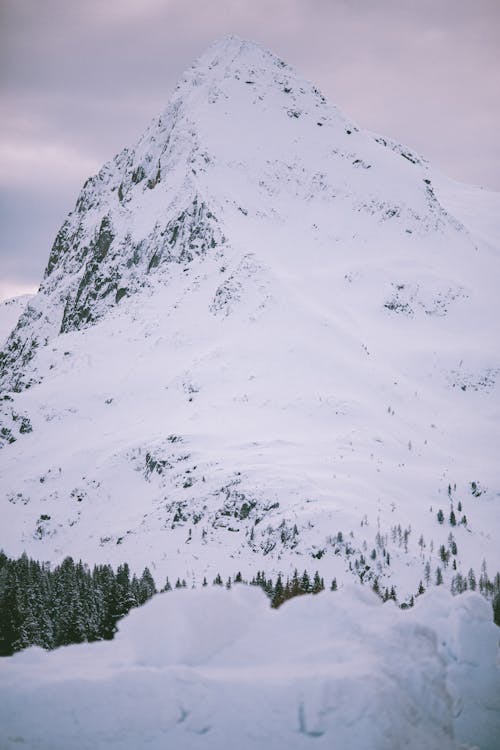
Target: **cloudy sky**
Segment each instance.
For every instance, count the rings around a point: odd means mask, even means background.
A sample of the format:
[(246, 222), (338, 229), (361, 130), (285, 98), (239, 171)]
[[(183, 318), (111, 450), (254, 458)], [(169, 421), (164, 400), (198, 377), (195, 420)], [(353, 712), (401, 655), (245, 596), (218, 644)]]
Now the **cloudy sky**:
[(500, 191), (500, 0), (0, 0), (0, 70), (2, 93), (0, 111), (0, 298), (34, 287), (40, 279), (55, 233), (74, 203), (82, 182), (120, 149), (135, 140), (152, 117), (163, 108), (181, 72), (214, 40), (230, 32), (259, 42), (289, 62), (322, 89), (326, 96), (360, 125), (399, 140), (425, 155), (435, 166), (457, 179)]

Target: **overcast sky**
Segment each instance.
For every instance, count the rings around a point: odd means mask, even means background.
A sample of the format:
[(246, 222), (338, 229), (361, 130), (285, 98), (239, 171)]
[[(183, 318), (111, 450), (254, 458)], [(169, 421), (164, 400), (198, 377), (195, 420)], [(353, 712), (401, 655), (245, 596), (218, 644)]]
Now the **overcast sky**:
[(500, 0), (0, 0), (0, 69), (2, 93), (0, 109), (0, 298), (34, 287), (40, 280), (55, 233), (74, 203), (83, 181), (124, 146), (133, 142), (156, 113), (164, 107), (181, 73), (213, 41), (230, 32), (262, 43), (319, 86), (323, 93), (361, 126), (395, 138), (425, 155), (434, 165), (454, 178), (500, 191)]

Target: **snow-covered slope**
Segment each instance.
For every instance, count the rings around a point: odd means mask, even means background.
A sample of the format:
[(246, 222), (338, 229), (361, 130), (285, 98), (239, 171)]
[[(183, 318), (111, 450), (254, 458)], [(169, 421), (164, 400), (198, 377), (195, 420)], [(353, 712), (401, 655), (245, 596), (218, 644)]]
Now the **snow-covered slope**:
[[(154, 568), (158, 577), (266, 569), (319, 568), (325, 576), (378, 578), (406, 593), (415, 592), (428, 562), (432, 581), (438, 564), (447, 578), (486, 562), (491, 573), (499, 569), (498, 372), (499, 244), (491, 213), (497, 198), (475, 192), (472, 215), (462, 189), (438, 178), (441, 192), (434, 192), (434, 172), (422, 158), (399, 145), (359, 129), (284, 63), (258, 46), (232, 37), (215, 44), (184, 76), (167, 107), (137, 142), (88, 180), (55, 241), (39, 293), (30, 302), (0, 356), (3, 388), (2, 517), (0, 544), (11, 555), (25, 549), (34, 557), (55, 560), (67, 554)], [(452, 508), (458, 525), (449, 525)]]
[(184, 750), (222, 748), (344, 748), (348, 750), (456, 750), (467, 747), (495, 750), (500, 728), (500, 681), (494, 662), (498, 635), (487, 604), (478, 594), (468, 593), (454, 599), (444, 591), (424, 594), (413, 611), (402, 613), (392, 602), (384, 605), (368, 590), (354, 585), (334, 594), (326, 592), (313, 597), (299, 597), (272, 611), (261, 591), (249, 588), (189, 590), (160, 595), (124, 619), (114, 641), (66, 647), (49, 654), (35, 647), (0, 662), (0, 736), (5, 750), (24, 747), (52, 750), (117, 747), (123, 749), (176, 747)]
[(16, 325), (28, 302), (32, 297), (34, 295), (28, 294), (18, 296), (7, 299), (0, 302), (0, 342), (3, 344)]

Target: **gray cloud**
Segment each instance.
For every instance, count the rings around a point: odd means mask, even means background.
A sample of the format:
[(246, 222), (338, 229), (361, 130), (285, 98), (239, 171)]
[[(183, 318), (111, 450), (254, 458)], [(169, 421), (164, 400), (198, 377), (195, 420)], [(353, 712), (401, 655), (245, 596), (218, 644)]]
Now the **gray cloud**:
[(56, 230), (73, 203), (82, 181), (125, 145), (133, 141), (165, 103), (182, 71), (215, 39), (231, 32), (260, 42), (291, 63), (359, 124), (410, 145), (454, 178), (500, 190), (500, 48), (499, 44), (500, 4), (495, 0), (319, 0), (88, 0), (79, 3), (62, 0), (3, 0), (1, 8), (0, 70), (2, 90), (0, 187), (3, 195), (0, 277), (4, 284), (38, 283)]

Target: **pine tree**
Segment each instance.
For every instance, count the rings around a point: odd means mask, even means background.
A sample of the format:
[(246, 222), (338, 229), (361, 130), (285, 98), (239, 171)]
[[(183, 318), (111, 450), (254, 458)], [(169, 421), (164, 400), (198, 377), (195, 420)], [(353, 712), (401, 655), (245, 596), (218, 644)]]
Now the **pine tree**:
[(290, 582), (288, 578), (287, 577), (286, 583), (284, 589), (283, 596), (285, 601), (290, 599), (291, 598), (292, 598)]
[(500, 627), (500, 592), (493, 597), (492, 603), (493, 613), (493, 618), (496, 625)]
[(468, 582), (468, 586), (471, 591), (475, 591), (476, 589), (476, 579), (475, 574), (472, 568), (470, 568), (467, 576)]
[(100, 607), (99, 606), (100, 613), (99, 617), (100, 623), (100, 637), (107, 640), (113, 638), (116, 631), (116, 585), (115, 574), (110, 565), (104, 565), (98, 567), (95, 571), (95, 579), (100, 596), (99, 595)]
[(291, 597), (295, 597), (301, 593), (301, 586), (297, 568), (296, 570), (295, 568), (292, 578), (291, 585)]
[(148, 567), (145, 567), (143, 572), (139, 581), (139, 589), (137, 597), (137, 603), (140, 605), (144, 603), (157, 593), (155, 582), (151, 573)]
[(284, 594), (284, 589), (281, 574), (279, 574), (276, 583), (274, 587), (274, 591), (272, 596), (271, 605), (273, 608), (277, 608), (285, 601)]
[(0, 590), (1, 594), (0, 603), (0, 655), (3, 656), (11, 655), (15, 651), (15, 646), (19, 641), (24, 613), (20, 593), (20, 587), (17, 578), (17, 572), (13, 561), (9, 561), (2, 568), (0, 575)]
[(311, 589), (311, 585), (309, 576), (306, 570), (304, 570), (303, 574), (300, 581), (300, 588), (302, 593), (309, 593)]
[(312, 592), (313, 594), (317, 594), (318, 593), (324, 589), (324, 582), (322, 578), (320, 576), (318, 571), (316, 571), (314, 575), (312, 588)]
[(77, 576), (77, 570), (72, 557), (67, 557), (54, 572), (54, 586), (55, 644), (57, 646), (83, 642), (86, 638), (85, 616), (81, 599)]
[(117, 620), (127, 614), (131, 608), (135, 607), (138, 603), (136, 599), (131, 585), (129, 564), (125, 563), (117, 567), (114, 596), (115, 616)]
[(446, 549), (444, 545), (441, 545), (440, 548), (439, 552), (441, 561), (446, 565), (448, 563), (449, 557), (449, 553)]
[(492, 598), (493, 618), (496, 625), (500, 626), (500, 573), (496, 573), (492, 586)]

